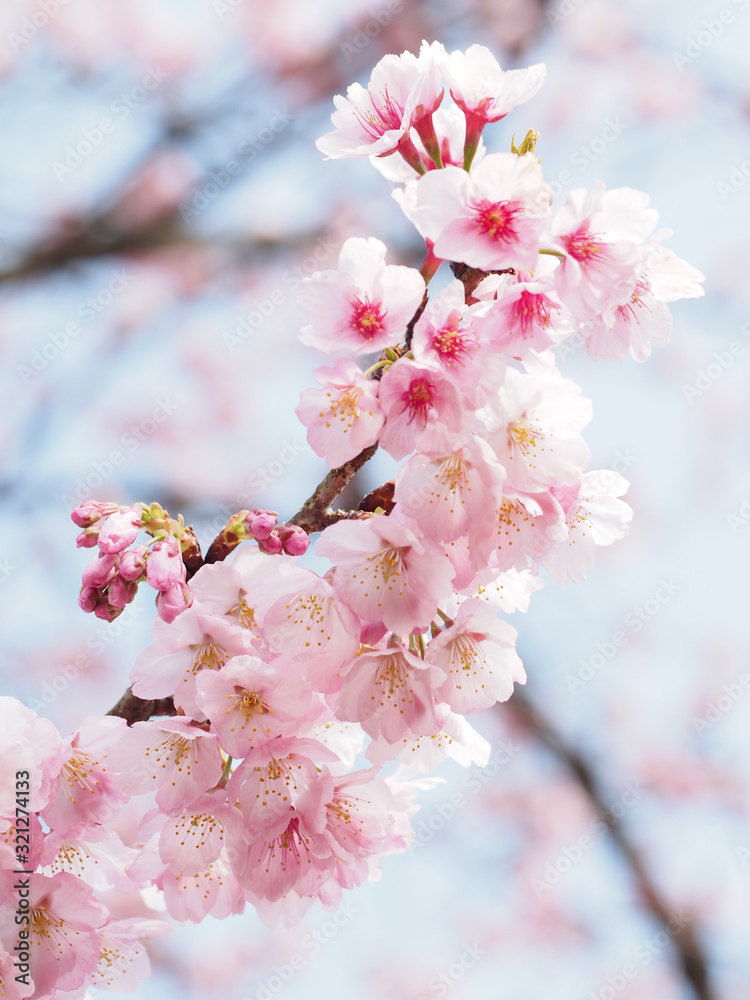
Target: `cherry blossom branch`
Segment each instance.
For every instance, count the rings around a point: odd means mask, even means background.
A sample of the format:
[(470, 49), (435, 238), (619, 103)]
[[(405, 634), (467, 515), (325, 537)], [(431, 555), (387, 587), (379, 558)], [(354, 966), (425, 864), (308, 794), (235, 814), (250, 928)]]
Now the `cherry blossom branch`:
[(329, 525), (345, 519), (360, 519), (364, 514), (360, 511), (337, 511), (332, 509), (331, 505), (334, 499), (340, 495), (354, 476), (374, 455), (378, 447), (376, 443), (366, 448), (352, 459), (329, 473), (319, 484), (313, 493), (287, 523), (303, 528), (308, 534), (321, 531)]
[(145, 700), (137, 697), (132, 693), (132, 689), (130, 686), (113, 708), (106, 713), (109, 716), (115, 716), (125, 719), (129, 727), (138, 721), (145, 721), (152, 717), (165, 716), (173, 716), (177, 714), (172, 697), (153, 700)]
[(568, 744), (563, 737), (517, 687), (509, 704), (523, 722), (570, 770), (597, 813), (604, 818), (610, 835), (618, 847), (633, 876), (644, 903), (656, 920), (662, 924), (674, 943), (681, 972), (699, 1000), (717, 1000), (710, 984), (706, 959), (690, 924), (686, 923), (673, 930), (673, 914), (652, 879), (643, 859), (625, 831), (621, 822), (609, 809), (599, 789), (597, 779), (591, 767), (579, 751)]

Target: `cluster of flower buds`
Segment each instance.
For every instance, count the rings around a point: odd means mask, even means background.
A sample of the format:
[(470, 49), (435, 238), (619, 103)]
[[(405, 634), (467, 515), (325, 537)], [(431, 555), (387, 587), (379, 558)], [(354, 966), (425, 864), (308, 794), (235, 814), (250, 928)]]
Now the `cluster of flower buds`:
[[(181, 518), (176, 522), (157, 504), (147, 505), (139, 503), (126, 507), (113, 503), (87, 502), (74, 509), (70, 518), (83, 529), (76, 542), (81, 547), (98, 547), (98, 551), (83, 571), (79, 605), (82, 609), (108, 621), (114, 620), (135, 597), (139, 583), (145, 581), (157, 591), (156, 604), (159, 615), (164, 621), (171, 621), (193, 602), (187, 581), (184, 557), (197, 545), (192, 529), (185, 527)], [(155, 537), (153, 543), (133, 545), (142, 529)]]
[[(590, 454), (581, 434), (592, 406), (557, 368), (556, 347), (578, 331), (595, 357), (643, 359), (670, 334), (669, 300), (701, 294), (699, 273), (663, 248), (646, 195), (629, 189), (573, 191), (554, 217), (531, 133), (508, 153), (487, 153), (481, 133), (539, 90), (544, 67), (505, 72), (482, 46), (452, 54), (426, 42), (418, 55), (385, 56), (366, 89), (356, 84), (335, 101), (334, 131), (318, 142), (330, 156), (366, 156), (398, 187), (394, 196), (426, 242), (422, 270), (386, 263), (386, 248), (377, 238), (346, 240), (336, 269), (312, 274), (301, 288), (302, 341), (338, 358), (315, 373), (321, 388), (305, 390), (297, 410), (316, 452), (337, 467), (376, 443), (401, 465), (388, 504), (326, 527), (315, 550), (333, 565), (323, 576), (298, 564), (309, 537), (270, 511), (243, 511), (231, 518), (216, 541), (218, 556), (199, 568), (186, 588), (184, 569), (194, 536), (157, 506), (83, 505), (74, 512), (80, 545), (100, 548), (84, 574), (81, 607), (114, 618), (143, 578), (159, 591), (159, 616), (131, 674), (134, 695), (145, 700), (173, 697), (178, 716), (123, 725), (112, 719), (92, 720), (63, 745), (23, 712), (9, 726), (15, 746), (28, 748), (37, 811), (44, 820), (27, 863), (37, 867), (39, 910), (89, 944), (57, 972), (61, 990), (102, 984), (97, 961), (114, 940), (132, 943), (135, 932), (102, 913), (76, 859), (102, 858), (102, 826), (132, 794), (154, 797), (132, 844), (108, 845), (103, 869), (114, 886), (156, 886), (168, 911), (180, 921), (226, 916), (251, 903), (269, 920), (295, 921), (314, 899), (336, 907), (343, 890), (377, 877), (381, 855), (409, 847), (417, 788), (443, 758), (485, 765), (491, 749), (465, 718), (508, 698), (527, 677), (515, 649), (517, 631), (498, 615), (525, 611), (544, 571), (561, 585), (582, 580), (592, 567), (595, 548), (625, 536), (632, 511), (620, 498), (628, 483), (613, 470), (587, 471)], [(432, 296), (427, 288), (445, 259), (456, 278)], [(141, 527), (156, 540), (131, 549)], [(45, 988), (56, 976), (49, 962), (40, 966)], [(444, 79), (456, 105), (442, 107)], [(365, 372), (353, 358), (375, 353)], [(257, 542), (220, 561), (248, 537)]]
[[(82, 609), (108, 621), (113, 621), (135, 597), (140, 583), (145, 581), (157, 591), (156, 606), (160, 619), (170, 622), (192, 605), (193, 598), (187, 579), (186, 563), (199, 552), (193, 529), (185, 527), (182, 515), (175, 521), (157, 502), (148, 506), (140, 502), (128, 507), (111, 502), (104, 503), (93, 501), (79, 505), (70, 515), (74, 523), (83, 529), (77, 539), (77, 546), (89, 548), (97, 546), (99, 550), (83, 571), (79, 605)], [(255, 538), (261, 551), (270, 554), (302, 555), (309, 546), (309, 537), (303, 529), (295, 525), (279, 525), (277, 512), (261, 509), (241, 512), (229, 521), (226, 530), (234, 542)], [(133, 545), (141, 529), (154, 537), (153, 543)]]
[(255, 509), (244, 516), (244, 528), (247, 536), (256, 540), (260, 549), (267, 554), (278, 554), (282, 552), (288, 555), (295, 556), (301, 555), (308, 549), (310, 542), (309, 536), (301, 527), (294, 525), (277, 525), (278, 517), (276, 512), (268, 510)]

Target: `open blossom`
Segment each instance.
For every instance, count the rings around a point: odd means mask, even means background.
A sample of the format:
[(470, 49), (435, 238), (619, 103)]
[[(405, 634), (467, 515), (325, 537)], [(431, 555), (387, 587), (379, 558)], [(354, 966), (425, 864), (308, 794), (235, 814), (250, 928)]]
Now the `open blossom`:
[(553, 487), (551, 492), (561, 506), (565, 519), (565, 533), (560, 543), (540, 560), (556, 583), (565, 587), (568, 582), (581, 583), (593, 566), (596, 547), (609, 545), (626, 536), (633, 513), (628, 504), (619, 498), (627, 491), (629, 484), (623, 476), (611, 470), (585, 472), (581, 483), (568, 487)]
[(222, 774), (223, 762), (217, 736), (195, 726), (182, 716), (136, 723), (125, 732), (117, 749), (118, 763), (118, 787), (127, 794), (141, 794), (156, 789), (156, 803), (167, 813), (180, 812), (207, 791), (215, 786)]
[(148, 954), (142, 940), (149, 937), (163, 935), (173, 930), (165, 921), (133, 917), (120, 920), (110, 920), (98, 930), (100, 956), (96, 969), (88, 976), (88, 982), (93, 988), (115, 992), (136, 992), (139, 983), (150, 976), (151, 966)]
[(452, 541), (466, 534), (472, 524), (485, 521), (499, 505), (506, 473), (487, 444), (477, 437), (471, 440), (459, 450), (434, 458), (418, 454), (409, 459), (398, 474), (394, 496), (402, 511), (417, 523), (426, 538), (438, 542)]
[(494, 122), (504, 117), (517, 105), (525, 102), (535, 96), (544, 82), (546, 71), (544, 64), (536, 64), (525, 69), (503, 71), (488, 48), (475, 43), (465, 51), (454, 51), (440, 60), (441, 70), (447, 82), (453, 99), (462, 110), (487, 122)]
[(587, 333), (587, 350), (592, 357), (621, 360), (629, 353), (637, 361), (644, 361), (650, 356), (653, 346), (665, 346), (671, 334), (673, 319), (667, 303), (683, 297), (698, 297), (704, 294), (700, 284), (704, 279), (699, 271), (659, 244), (669, 230), (657, 234), (641, 247), (632, 284), (621, 301), (608, 306), (594, 318)]
[(173, 695), (177, 706), (197, 718), (203, 717), (195, 702), (196, 678), (201, 670), (219, 670), (232, 656), (255, 652), (252, 632), (244, 628), (238, 628), (229, 617), (205, 614), (199, 606), (195, 605), (171, 623), (155, 621), (152, 631), (154, 642), (140, 653), (131, 672), (131, 679), (134, 693), (143, 699), (161, 698)]
[(504, 377), (506, 362), (502, 353), (489, 347), (489, 338), (479, 336), (475, 321), (481, 306), (465, 306), (464, 283), (455, 279), (442, 291), (432, 298), (414, 326), (412, 341), (412, 351), (416, 362), (436, 367), (449, 376), (464, 398), (469, 408), (477, 408), (499, 387)]
[(596, 181), (591, 188), (571, 191), (566, 201), (551, 221), (550, 229), (553, 245), (564, 254), (555, 273), (556, 287), (563, 302), (581, 322), (589, 319), (606, 309), (626, 300), (631, 292), (636, 273), (639, 247), (653, 230), (659, 214), (648, 206), (648, 195), (630, 188), (618, 188), (607, 191), (602, 181)]
[[(16, 814), (16, 792), (24, 792), (29, 798), (29, 809), (34, 812), (42, 810), (56, 792), (55, 778), (59, 772), (63, 755), (63, 746), (61, 738), (52, 722), (43, 718), (38, 718), (35, 712), (13, 697), (2, 696), (0, 700), (0, 831), (3, 827), (3, 820), (11, 820)], [(17, 772), (27, 771), (28, 775), (15, 778)]]
[(471, 599), (461, 603), (455, 622), (430, 640), (425, 661), (440, 667), (447, 677), (437, 690), (437, 696), (457, 712), (465, 714), (490, 708), (496, 701), (505, 701), (512, 695), (514, 682), (525, 683), (526, 676), (522, 663), (515, 650), (516, 630), (496, 617), (494, 610), (479, 600)]
[(336, 109), (331, 118), (336, 129), (317, 140), (316, 146), (329, 157), (356, 157), (391, 153), (409, 139), (409, 129), (431, 115), (439, 105), (443, 94), (439, 69), (436, 57), (444, 51), (438, 43), (430, 45), (423, 41), (419, 56), (404, 51), (400, 56), (386, 55), (374, 66), (367, 89), (354, 82), (348, 87), (346, 99), (338, 94), (333, 98)]
[(85, 825), (108, 822), (116, 816), (122, 803), (127, 797), (119, 787), (117, 769), (110, 760), (110, 753), (127, 727), (123, 718), (103, 716), (86, 719), (70, 739), (63, 744), (61, 766), (54, 783), (54, 794), (43, 814), (45, 822), (58, 833)]
[[(438, 108), (432, 117), (432, 121), (439, 147), (441, 160), (444, 166), (451, 165), (462, 167), (464, 160), (464, 148), (466, 136), (466, 117), (455, 105)], [(415, 180), (414, 170), (402, 157), (373, 155), (369, 158), (372, 166), (388, 180), (395, 183), (407, 184)], [(488, 152), (481, 138), (474, 159), (476, 165)], [(424, 163), (427, 170), (437, 169), (433, 161), (428, 157)]]
[(323, 765), (337, 761), (335, 753), (313, 738), (275, 738), (251, 750), (235, 770), (227, 787), (231, 797), (239, 802), (244, 828), (251, 837), (272, 838), (283, 832), (295, 812), (301, 814), (310, 828), (321, 827), (322, 806), (326, 793), (326, 771)]
[(433, 543), (420, 540), (414, 531), (388, 517), (377, 515), (366, 521), (341, 521), (326, 528), (316, 546), (316, 554), (330, 559), (334, 564), (333, 585), (336, 596), (365, 621), (373, 622), (382, 621), (387, 628), (400, 635), (428, 625), (442, 596), (450, 591), (452, 567), (443, 550)]
[(300, 401), (295, 411), (301, 421), (308, 429), (307, 438), (316, 454), (325, 457), (332, 469), (344, 464), (376, 441), (384, 420), (378, 398), (379, 382), (366, 379), (359, 367), (351, 359), (337, 359), (333, 367), (318, 368), (313, 375), (323, 388), (303, 390)]
[(335, 696), (334, 710), (338, 718), (347, 721), (358, 721), (366, 732), (375, 739), (381, 737), (391, 744), (404, 738), (438, 732), (439, 727), (434, 708), (436, 691), (444, 677), (444, 672), (411, 653), (398, 641), (394, 641), (386, 648), (364, 652), (342, 668), (341, 672), (345, 678), (341, 691)]
[(509, 367), (505, 382), (498, 395), (486, 408), (487, 438), (507, 472), (508, 485), (520, 490), (533, 493), (562, 482), (570, 482), (580, 478), (589, 460), (589, 450), (579, 433), (592, 417), (591, 402), (580, 395), (580, 388), (570, 380), (555, 376), (538, 377), (523, 374)]
[(40, 997), (57, 996), (83, 986), (87, 976), (94, 972), (99, 962), (100, 946), (97, 930), (107, 921), (109, 914), (105, 907), (95, 900), (91, 889), (80, 879), (64, 871), (52, 877), (36, 874), (29, 877), (29, 892), (30, 916), (28, 945), (31, 956), (32, 976), (36, 990), (35, 995)]
[(539, 256), (539, 264), (533, 274), (521, 272), (512, 277), (504, 275), (489, 275), (474, 292), (482, 304), (474, 306), (474, 327), (480, 335), (490, 341), (495, 348), (517, 358), (526, 358), (530, 351), (541, 352), (560, 340), (576, 327), (561, 303), (554, 286), (554, 272), (556, 264), (545, 264), (552, 258)]
[(469, 544), (475, 567), (481, 562), (503, 572), (510, 570), (523, 571), (531, 564), (538, 565), (565, 536), (565, 529), (559, 504), (555, 501), (550, 492), (525, 493), (508, 488), (504, 490), (500, 504), (493, 513), (492, 518), (473, 522), (469, 531)]
[(293, 591), (281, 597), (265, 614), (263, 621), (269, 644), (274, 651), (280, 653), (285, 664), (299, 664), (317, 691), (328, 692), (341, 685), (337, 673), (338, 667), (352, 657), (358, 650), (361, 625), (358, 617), (344, 604), (336, 599), (330, 580), (301, 568)]
[(196, 702), (211, 722), (225, 751), (233, 757), (242, 758), (255, 746), (281, 735), (292, 735), (303, 722), (311, 697), (310, 687), (298, 677), (283, 676), (272, 664), (265, 663), (255, 656), (241, 655), (233, 658), (219, 671), (202, 671), (197, 678)]
[(533, 154), (496, 153), (487, 155), (471, 172), (452, 166), (425, 174), (399, 200), (402, 208), (424, 237), (434, 243), (434, 253), (440, 258), (461, 262), (485, 270), (514, 268), (526, 271), (533, 269), (538, 258), (539, 242), (549, 214), (551, 191), (543, 181), (541, 167)]
[(403, 265), (385, 265), (386, 246), (377, 239), (350, 238), (342, 245), (337, 269), (318, 272), (305, 279), (298, 297), (299, 308), (311, 323), (300, 332), (300, 341), (328, 353), (344, 350), (352, 351), (355, 355), (374, 352), (403, 340), (408, 322), (412, 319), (424, 296), (425, 284), (419, 271)]
[(459, 392), (452, 379), (435, 367), (403, 358), (390, 366), (381, 379), (380, 402), (386, 421), (380, 435), (380, 445), (395, 458), (400, 459), (416, 449), (429, 454), (444, 451), (459, 443), (457, 437), (464, 428), (467, 418)]

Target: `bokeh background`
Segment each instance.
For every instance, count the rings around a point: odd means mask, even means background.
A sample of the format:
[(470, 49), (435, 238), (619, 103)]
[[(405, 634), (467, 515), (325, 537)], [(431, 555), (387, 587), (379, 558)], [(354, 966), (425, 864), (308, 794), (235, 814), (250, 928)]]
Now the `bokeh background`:
[[(69, 510), (82, 498), (159, 501), (194, 524), (204, 544), (239, 507), (270, 506), (289, 517), (324, 473), (292, 411), (320, 356), (298, 344), (295, 292), (303, 275), (334, 265), (339, 246), (348, 236), (377, 236), (389, 243), (391, 260), (420, 265), (419, 240), (389, 196), (387, 183), (364, 161), (323, 161), (313, 140), (329, 128), (332, 95), (368, 75), (380, 56), (439, 38), (449, 49), (489, 45), (505, 69), (545, 61), (548, 82), (538, 96), (486, 134), (491, 149), (508, 149), (511, 133), (538, 129), (543, 168), (558, 197), (597, 179), (647, 190), (673, 236), (668, 245), (707, 275), (705, 299), (676, 304), (673, 340), (644, 364), (591, 362), (580, 348), (561, 357), (559, 366), (593, 398), (595, 417), (587, 432), (596, 467), (616, 469), (629, 477), (635, 517), (629, 538), (600, 554), (587, 583), (563, 590), (549, 583), (514, 622), (529, 678), (524, 698), (475, 719), (497, 749), (487, 769), (444, 766), (445, 783), (422, 795), (417, 846), (384, 861), (382, 882), (356, 890), (336, 916), (314, 908), (296, 930), (269, 929), (250, 911), (241, 917), (183, 927), (151, 944), (154, 974), (137, 996), (240, 1000), (356, 997), (366, 1000), (542, 1000), (739, 1000), (750, 995), (750, 662), (748, 658), (750, 252), (750, 0), (427, 0), (117, 0), (8, 0), (0, 9), (2, 152), (0, 156), (0, 305), (1, 395), (0, 568), (2, 687), (68, 731), (87, 713), (104, 713), (123, 692), (134, 656), (146, 644), (154, 606), (146, 593), (112, 626), (80, 613), (75, 601), (86, 553), (75, 549)], [(391, 467), (375, 460), (356, 483), (362, 493), (390, 477)]]

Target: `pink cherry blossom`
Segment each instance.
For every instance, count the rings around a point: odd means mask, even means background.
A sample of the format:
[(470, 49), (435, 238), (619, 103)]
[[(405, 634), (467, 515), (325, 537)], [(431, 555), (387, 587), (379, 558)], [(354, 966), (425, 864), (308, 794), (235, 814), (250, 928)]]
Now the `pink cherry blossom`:
[(589, 450), (579, 433), (592, 417), (591, 402), (580, 395), (580, 389), (573, 381), (557, 376), (528, 376), (509, 367), (505, 382), (498, 395), (485, 409), (487, 438), (507, 472), (508, 486), (527, 492), (536, 492), (561, 482), (571, 482), (579, 479), (589, 461)]
[(45, 808), (57, 789), (54, 780), (59, 772), (63, 755), (63, 746), (61, 738), (52, 722), (43, 718), (38, 718), (35, 712), (13, 697), (1, 696), (0, 701), (0, 829), (3, 829), (2, 820), (10, 820), (16, 816), (16, 791), (28, 798), (27, 806), (30, 813), (37, 812)]
[(346, 98), (339, 95), (333, 98), (336, 109), (331, 119), (336, 129), (317, 140), (316, 146), (329, 157), (356, 157), (370, 155), (386, 155), (409, 142), (409, 128), (432, 114), (439, 104), (442, 97), (440, 74), (436, 59), (443, 47), (435, 43), (431, 46), (424, 42), (417, 58), (410, 52), (384, 56), (373, 69), (367, 89), (356, 83), (349, 86)]
[(276, 837), (286, 829), (294, 810), (303, 815), (308, 825), (315, 826), (316, 817), (320, 816), (327, 787), (326, 774), (318, 765), (337, 760), (336, 754), (317, 741), (309, 738), (277, 738), (249, 751), (244, 760), (234, 771), (228, 785), (229, 794), (239, 802), (245, 829), (251, 838), (267, 839)]
[(100, 958), (100, 947), (97, 929), (107, 921), (109, 915), (105, 907), (94, 899), (92, 891), (83, 881), (65, 871), (51, 878), (38, 873), (29, 877), (30, 922), (28, 926), (32, 976), (38, 997), (57, 996), (64, 992), (78, 989), (96, 968)]
[(174, 695), (176, 705), (197, 718), (203, 718), (195, 703), (196, 677), (201, 670), (218, 670), (234, 655), (255, 653), (252, 632), (233, 623), (232, 619), (203, 613), (203, 609), (196, 605), (180, 615), (171, 623), (155, 621), (152, 631), (154, 642), (140, 653), (131, 672), (131, 680), (135, 694), (143, 699), (161, 698)]
[(402, 358), (390, 367), (381, 379), (380, 402), (386, 421), (380, 435), (380, 444), (393, 458), (400, 459), (416, 449), (428, 453), (445, 451), (459, 443), (457, 437), (464, 428), (467, 418), (459, 392), (452, 380), (435, 367)]
[(61, 767), (55, 781), (55, 792), (43, 814), (46, 823), (58, 833), (74, 829), (80, 826), (108, 822), (118, 814), (120, 805), (126, 798), (118, 783), (116, 768), (110, 760), (110, 754), (127, 728), (124, 718), (104, 716), (87, 718), (69, 740), (63, 745)]
[(620, 188), (607, 191), (603, 182), (597, 180), (589, 190), (579, 189), (571, 191), (566, 201), (551, 222), (550, 228), (554, 243), (564, 255), (555, 273), (556, 286), (563, 302), (579, 320), (585, 320), (627, 299), (632, 292), (638, 258), (638, 248), (654, 228), (659, 214), (648, 208), (648, 195), (629, 188)]
[(453, 99), (462, 110), (486, 122), (494, 122), (504, 117), (516, 106), (532, 98), (540, 89), (545, 79), (546, 71), (544, 64), (536, 64), (524, 69), (503, 71), (489, 49), (479, 44), (473, 44), (465, 52), (454, 51), (440, 60), (440, 67), (449, 87)]
[(471, 526), (469, 534), (470, 549), (475, 557), (472, 564), (476, 567), (480, 560), (485, 566), (488, 562), (494, 569), (502, 571), (512, 570), (521, 571), (526, 570), (530, 562), (537, 564), (547, 557), (551, 550), (564, 539), (566, 533), (560, 507), (549, 492), (525, 493), (508, 488), (504, 490), (501, 501), (491, 521), (475, 521)]
[(386, 246), (377, 239), (350, 238), (343, 244), (339, 257), (338, 269), (318, 272), (305, 279), (298, 297), (299, 308), (311, 323), (300, 332), (300, 341), (328, 353), (344, 350), (352, 351), (355, 355), (374, 352), (403, 340), (409, 323), (423, 299), (426, 284), (418, 270), (400, 265), (385, 265)]
[(531, 350), (540, 352), (561, 340), (563, 335), (573, 331), (574, 325), (560, 301), (554, 288), (553, 275), (535, 277), (522, 273), (515, 278), (508, 279), (504, 276), (490, 276), (475, 293), (481, 299), (483, 287), (491, 281), (495, 283), (495, 297), (480, 306), (475, 306), (474, 325), (479, 334), (491, 341), (494, 347), (516, 358), (525, 358)]
[(323, 389), (307, 389), (302, 392), (300, 402), (295, 411), (301, 421), (308, 429), (307, 438), (314, 451), (327, 460), (332, 469), (344, 464), (376, 441), (384, 420), (378, 398), (379, 382), (366, 379), (361, 370), (352, 360), (343, 358), (337, 360), (332, 368), (319, 368), (313, 374)]
[(430, 641), (425, 661), (435, 664), (445, 672), (446, 678), (437, 691), (438, 697), (449, 704), (455, 712), (466, 714), (490, 708), (496, 701), (504, 701), (511, 697), (514, 682), (525, 683), (526, 675), (515, 649), (517, 633), (509, 624), (497, 618), (494, 611), (481, 601), (470, 599), (461, 604), (455, 622)]
[(163, 891), (168, 912), (177, 920), (199, 922), (209, 915), (217, 919), (223, 919), (233, 914), (242, 912), (245, 907), (245, 895), (231, 869), (226, 848), (216, 860), (200, 873), (188, 875), (165, 870), (157, 880)]
[(412, 457), (400, 470), (396, 482), (394, 498), (403, 512), (418, 524), (425, 538), (438, 542), (452, 541), (467, 533), (473, 523), (486, 521), (489, 513), (497, 509), (502, 493), (505, 470), (496, 459), (491, 449), (479, 438), (473, 438), (461, 449), (446, 455), (431, 459), (419, 454)]
[(362, 653), (341, 669), (345, 679), (340, 692), (335, 696), (334, 711), (339, 719), (359, 722), (364, 730), (374, 738), (381, 737), (390, 743), (409, 737), (435, 733), (439, 728), (434, 709), (436, 691), (444, 677), (444, 673), (407, 650), (400, 642), (395, 641), (385, 649), (378, 649)]
[(306, 570), (300, 570), (299, 582), (294, 591), (281, 597), (264, 615), (263, 624), (271, 648), (281, 654), (285, 663), (298, 663), (304, 667), (305, 674), (318, 691), (330, 691), (339, 686), (338, 667), (352, 657), (359, 648), (360, 623), (358, 617), (336, 598), (330, 581)]
[(470, 173), (454, 166), (428, 173), (417, 181), (410, 195), (401, 199), (402, 208), (424, 237), (434, 243), (434, 253), (440, 258), (462, 262), (487, 271), (510, 268), (527, 271), (533, 269), (538, 257), (540, 238), (548, 217), (551, 195), (548, 186), (543, 182), (541, 168), (533, 154), (496, 153), (487, 155)]
[(407, 634), (415, 628), (426, 627), (435, 613), (437, 603), (451, 588), (452, 567), (443, 550), (429, 541), (421, 541), (414, 530), (387, 517), (377, 515), (368, 520), (340, 522), (326, 528), (316, 545), (316, 554), (329, 558), (335, 565), (332, 579), (336, 596), (366, 621), (383, 621), (386, 627), (398, 634)]
[(553, 487), (551, 491), (561, 505), (565, 518), (565, 536), (561, 543), (540, 560), (556, 583), (565, 587), (568, 582), (581, 583), (593, 566), (596, 547), (609, 545), (626, 536), (633, 512), (627, 503), (619, 499), (627, 490), (629, 485), (622, 475), (611, 470), (585, 472), (581, 482), (573, 487)]
[(136, 991), (140, 982), (149, 978), (152, 969), (148, 954), (142, 940), (150, 937), (163, 935), (171, 932), (172, 928), (165, 921), (133, 917), (120, 920), (110, 920), (98, 930), (100, 954), (98, 965), (87, 979), (92, 988), (122, 993)]
[(491, 393), (497, 390), (503, 379), (506, 366), (505, 359), (500, 352), (488, 349), (488, 338), (480, 339), (475, 328), (475, 319), (482, 307), (469, 307), (464, 304), (464, 285), (456, 279), (430, 301), (414, 327), (412, 342), (412, 352), (417, 362), (436, 367), (451, 378), (470, 408), (481, 406)]
[(212, 723), (224, 750), (233, 757), (244, 758), (251, 748), (283, 734), (292, 735), (301, 722), (310, 704), (311, 691), (308, 685), (298, 677), (285, 677), (275, 667), (253, 656), (242, 655), (231, 658), (220, 671), (202, 671), (197, 678), (196, 703)]
[(156, 801), (165, 813), (178, 813), (216, 785), (223, 771), (223, 760), (216, 735), (194, 726), (187, 719), (177, 717), (138, 722), (125, 732), (114, 755), (118, 762), (118, 788), (126, 794), (142, 794), (156, 788)]

